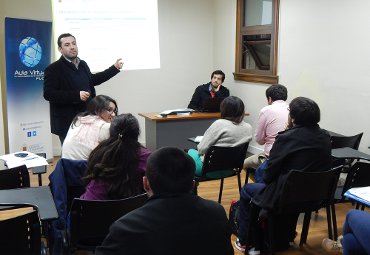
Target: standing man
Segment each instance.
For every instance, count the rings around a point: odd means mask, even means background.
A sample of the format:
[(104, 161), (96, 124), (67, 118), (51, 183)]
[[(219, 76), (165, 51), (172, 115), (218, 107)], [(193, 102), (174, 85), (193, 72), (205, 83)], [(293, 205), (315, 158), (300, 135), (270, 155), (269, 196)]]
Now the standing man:
[[(257, 169), (269, 156), (270, 151), (272, 147), (278, 132), (285, 130), (288, 122), (288, 117), (289, 113), (288, 108), (288, 104), (286, 103), (287, 97), (287, 90), (285, 86), (279, 84), (275, 84), (270, 86), (266, 91), (266, 97), (268, 105), (262, 108), (259, 114), (259, 118), (257, 123), (257, 127), (255, 135), (256, 142), (261, 145), (264, 145), (264, 152), (257, 154), (251, 156), (245, 159), (243, 167), (244, 169), (251, 168)], [(258, 169), (259, 172), (256, 172), (256, 182), (260, 182), (263, 169)]]
[(51, 64), (45, 69), (44, 76), (44, 98), (50, 102), (50, 116), (51, 132), (59, 136), (61, 143), (63, 143), (71, 123), (77, 113), (86, 111), (87, 104), (96, 94), (94, 86), (98, 85), (108, 80), (117, 74), (123, 66), (123, 62), (119, 59), (109, 68), (102, 72), (92, 74), (86, 62), (78, 58), (78, 49), (75, 37), (69, 33), (61, 34), (58, 38), (58, 50), (62, 55), (60, 59)]
[(190, 108), (194, 110), (202, 110), (204, 100), (208, 98), (219, 97), (221, 98), (228, 97), (230, 94), (228, 89), (222, 85), (225, 79), (225, 75), (221, 70), (217, 70), (212, 73), (211, 77), (211, 81), (205, 84), (201, 85), (199, 85), (196, 89), (188, 106), (188, 108)]
[(231, 243), (231, 229), (224, 208), (216, 202), (204, 199), (192, 193), (195, 165), (193, 159), (180, 149), (176, 148), (164, 147), (152, 153), (147, 162), (146, 174), (143, 178), (143, 185), (149, 197), (148, 201), (141, 207), (125, 215), (112, 224), (109, 233), (101, 245), (95, 251), (95, 255), (110, 255), (119, 254), (132, 255), (136, 254), (169, 255), (175, 254), (180, 255), (202, 255), (206, 254), (221, 255), (233, 255), (234, 253)]

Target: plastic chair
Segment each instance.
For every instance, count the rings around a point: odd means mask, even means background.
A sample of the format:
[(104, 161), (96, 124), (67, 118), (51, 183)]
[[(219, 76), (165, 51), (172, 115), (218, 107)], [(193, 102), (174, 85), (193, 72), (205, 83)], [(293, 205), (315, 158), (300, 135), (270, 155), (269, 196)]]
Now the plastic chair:
[(201, 176), (195, 176), (196, 186), (200, 182), (208, 181), (213, 180), (220, 180), (220, 188), (219, 193), (218, 202), (221, 203), (222, 194), (223, 190), (224, 178), (235, 176), (239, 177), (238, 178), (238, 183), (239, 191), (241, 190), (241, 186), (240, 173), (242, 169), (244, 160), (248, 149), (249, 143), (245, 143), (235, 147), (227, 147), (211, 146), (206, 153), (204, 158)]
[(20, 166), (9, 169), (5, 169), (0, 171), (0, 189), (10, 189), (19, 188), (30, 187), (30, 179), (28, 170), (25, 164)]
[[(17, 216), (4, 220), (0, 220), (0, 229), (3, 229), (0, 232), (0, 254), (47, 254), (44, 246), (41, 239), (41, 228), (40, 221), (37, 208), (35, 207), (33, 211)], [(12, 210), (18, 209), (22, 207), (29, 207), (29, 205), (25, 206), (13, 206), (6, 209), (10, 213), (16, 213)]]
[[(348, 189), (358, 187), (363, 187), (370, 186), (370, 163), (364, 162), (357, 162), (349, 168), (348, 174), (343, 187), (337, 187), (335, 193), (333, 203), (331, 206), (332, 217), (333, 221), (334, 239), (336, 240), (338, 236), (337, 229), (335, 203), (352, 202), (346, 198), (344, 194)], [(358, 209), (359, 205), (356, 205), (357, 209)]]
[[(348, 147), (358, 150), (361, 139), (363, 135), (363, 133), (359, 133), (359, 134), (352, 136), (331, 136), (331, 139), (332, 149)], [(333, 167), (341, 165), (343, 165), (343, 172), (347, 172), (348, 168), (349, 168), (353, 161), (354, 160), (349, 160), (337, 159), (333, 161)]]
[(329, 237), (332, 237), (332, 232), (330, 206), (332, 203), (337, 182), (339, 177), (340, 167), (322, 172), (305, 172), (294, 170), (290, 171), (283, 186), (277, 210), (271, 211), (267, 211), (267, 223), (268, 229), (267, 234), (268, 248), (270, 252), (275, 252), (276, 250), (274, 241), (277, 235), (284, 235), (284, 230), (275, 228), (275, 225), (279, 224), (285, 226), (279, 222), (274, 222), (273, 217), (276, 216), (281, 217), (281, 219), (297, 218), (299, 213), (304, 213), (304, 217), (300, 241), (299, 245), (302, 246), (307, 240), (309, 225), (311, 218), (311, 213), (321, 208), (325, 207), (327, 212), (328, 232)]
[(146, 193), (137, 196), (118, 200), (84, 200), (79, 198), (75, 198), (72, 203), (70, 214), (70, 228), (69, 247), (72, 252), (78, 249), (89, 250), (94, 251), (96, 247), (100, 245), (109, 232), (110, 225), (124, 215), (137, 208), (141, 207), (147, 199)]

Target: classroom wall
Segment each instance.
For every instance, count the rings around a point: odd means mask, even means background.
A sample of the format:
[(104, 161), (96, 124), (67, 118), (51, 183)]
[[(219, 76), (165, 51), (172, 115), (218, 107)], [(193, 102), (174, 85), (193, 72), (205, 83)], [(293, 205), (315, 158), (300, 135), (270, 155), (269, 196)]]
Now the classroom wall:
[[(280, 0), (280, 24), (278, 60), (278, 73), (280, 80), (289, 90), (289, 100), (297, 96), (304, 96), (312, 98), (320, 105), (322, 112), (321, 126), (335, 132), (350, 135), (365, 131), (359, 150), (369, 153), (370, 137), (367, 131), (370, 124), (370, 119), (366, 113), (370, 103), (369, 68), (370, 54), (367, 48), (370, 43), (370, 17), (367, 13), (370, 4), (368, 0), (349, 1), (345, 0), (329, 1), (309, 0)], [(255, 126), (259, 110), (266, 105), (265, 92), (267, 85), (262, 84), (234, 81), (233, 76), (235, 61), (235, 14), (236, 0), (158, 0), (159, 18), (159, 32), (161, 65), (160, 69), (134, 71), (123, 71), (114, 78), (97, 88), (97, 93), (110, 95), (117, 99), (120, 112), (129, 112), (133, 113), (159, 111), (187, 106), (195, 87), (200, 84), (208, 82), (212, 71), (221, 68), (226, 74), (225, 85), (229, 88), (232, 94), (241, 97), (246, 105), (246, 110), (251, 114), (245, 120)], [(0, 24), (3, 29), (5, 16), (43, 20), (51, 20), (51, 4), (44, 0), (32, 0), (32, 12), (23, 7), (30, 3), (25, 0), (2, 0), (0, 4)], [(4, 30), (0, 28), (0, 66), (1, 86), (5, 88)], [(138, 116), (142, 130), (141, 141), (145, 141), (144, 119)], [(250, 147), (251, 152), (259, 152), (262, 148), (253, 141)], [(54, 137), (53, 142), (55, 154), (60, 148), (59, 141)], [(0, 134), (0, 154), (4, 151), (4, 137)], [(107, 66), (116, 61), (107, 59)]]
[[(120, 113), (129, 112), (136, 114), (140, 112), (150, 112), (187, 107), (195, 87), (200, 84), (207, 83), (210, 79), (210, 75), (213, 70), (213, 24), (214, 16), (212, 0), (158, 0), (159, 24), (159, 34), (161, 65), (160, 69), (130, 71), (123, 71), (107, 82), (97, 87), (97, 93), (110, 95), (117, 100)], [(23, 7), (30, 3), (25, 0), (14, 1), (10, 0), (1, 0), (0, 6), (1, 24), (4, 28), (4, 16), (34, 19), (51, 20), (51, 3), (44, 0), (34, 1), (32, 12), (27, 12)], [(3, 45), (4, 37), (3, 30), (1, 30), (0, 38), (1, 44), (1, 80), (4, 88), (5, 84), (4, 49)], [(142, 130), (140, 141), (145, 142), (144, 118), (137, 116)], [(60, 154), (60, 144), (57, 137), (53, 136), (54, 154)], [(114, 63), (116, 59), (107, 59), (107, 67)], [(103, 41), (102, 39), (95, 36), (91, 40)], [(78, 44), (78, 35), (75, 35), (77, 39)], [(77, 45), (82, 48), (82, 44)]]
[[(366, 0), (347, 1), (347, 0), (330, 1), (310, 0), (280, 0), (280, 10), (278, 68), (279, 81), (288, 88), (290, 100), (298, 96), (310, 97), (318, 103), (321, 109), (321, 127), (346, 135), (353, 135), (364, 131), (359, 150), (369, 154), (370, 138), (369, 130), (370, 124), (370, 118), (367, 113), (370, 105), (370, 49), (370, 17), (368, 13), (370, 6), (370, 1)], [(233, 72), (235, 57), (234, 51), (235, 47), (235, 37), (234, 30), (236, 1), (220, 0), (215, 0), (215, 7), (219, 16), (215, 24), (215, 31), (219, 35), (214, 43), (214, 64), (227, 63), (227, 73)], [(247, 110), (251, 115), (245, 119), (254, 126), (258, 117), (258, 111), (267, 103), (264, 94), (267, 86), (254, 83), (232, 81), (229, 85), (233, 94), (241, 96), (245, 102)], [(249, 149), (256, 151), (260, 146), (252, 142)]]

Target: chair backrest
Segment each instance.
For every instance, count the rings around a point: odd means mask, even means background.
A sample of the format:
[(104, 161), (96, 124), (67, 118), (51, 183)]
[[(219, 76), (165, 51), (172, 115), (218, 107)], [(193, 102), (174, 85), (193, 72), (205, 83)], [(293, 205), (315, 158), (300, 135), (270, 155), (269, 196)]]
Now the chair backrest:
[(352, 188), (359, 187), (363, 187), (370, 186), (370, 163), (364, 162), (357, 162), (351, 166), (348, 173), (342, 192), (342, 198), (344, 198), (343, 194), (349, 189)]
[(353, 136), (332, 136), (331, 139), (332, 149), (338, 148), (349, 147), (357, 150), (359, 147), (360, 142), (363, 135), (363, 133), (358, 134)]
[(283, 186), (282, 192), (280, 196), (279, 207), (278, 209), (279, 213), (297, 213), (317, 210), (333, 201), (334, 195), (341, 167), (336, 168), (322, 172), (305, 172), (294, 170), (290, 171)]
[(242, 169), (244, 160), (245, 159), (249, 143), (245, 143), (235, 147), (229, 147), (211, 146), (207, 151), (204, 158), (202, 172), (203, 177), (211, 178), (218, 175), (218, 173), (228, 171), (232, 174), (238, 172)]
[(113, 200), (84, 200), (79, 198), (75, 198), (72, 203), (70, 214), (70, 246), (72, 249), (77, 247), (84, 249), (94, 250), (96, 246), (100, 245), (108, 233), (110, 225), (124, 215), (133, 210), (142, 206), (147, 199), (147, 194), (143, 194), (125, 199)]
[[(32, 212), (30, 212), (4, 220), (0, 220), (0, 254), (41, 254), (41, 227), (38, 212), (36, 207)], [(15, 206), (8, 209), (10, 214), (16, 209), (19, 207)]]
[(0, 189), (10, 189), (17, 188), (30, 187), (30, 179), (28, 170), (25, 164), (20, 166), (9, 169), (0, 170)]

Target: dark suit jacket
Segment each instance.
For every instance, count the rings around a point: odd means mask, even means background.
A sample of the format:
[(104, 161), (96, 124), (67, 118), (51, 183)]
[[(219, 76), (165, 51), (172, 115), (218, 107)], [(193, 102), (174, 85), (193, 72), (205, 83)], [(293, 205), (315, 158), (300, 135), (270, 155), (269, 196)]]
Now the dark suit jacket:
[[(65, 136), (73, 119), (77, 113), (85, 111), (87, 102), (81, 101), (78, 87), (73, 82), (67, 72), (73, 72), (73, 68), (69, 62), (61, 55), (61, 58), (48, 66), (45, 70), (44, 77), (44, 98), (50, 102), (50, 116), (51, 132), (57, 135), (61, 135)], [(102, 72), (92, 74), (86, 62), (81, 59), (79, 66), (81, 68), (85, 71), (90, 83), (91, 98), (95, 97), (96, 94), (94, 86), (98, 85), (108, 80), (120, 72), (114, 65)]]
[(253, 200), (259, 207), (267, 209), (277, 208), (276, 207), (280, 197), (282, 185), (284, 184), (287, 175), (290, 170), (311, 171), (326, 171), (330, 169), (332, 160), (331, 157), (331, 146), (330, 137), (327, 131), (323, 130), (317, 125), (310, 127), (296, 126), (288, 130), (279, 133), (271, 150), (267, 169), (265, 170), (263, 178), (266, 185), (265, 189), (254, 197)]
[[(209, 93), (209, 89), (210, 81), (209, 83), (201, 85), (197, 87), (188, 106), (188, 108), (190, 108), (196, 110), (202, 110), (203, 106), (203, 101), (207, 98), (211, 98), (210, 91)], [(215, 97), (228, 97), (230, 94), (228, 89), (222, 85), (221, 84), (219, 91), (215, 93)]]
[(213, 201), (206, 200), (192, 194), (180, 194), (176, 195), (163, 195), (150, 198), (145, 205), (137, 209), (122, 217), (111, 226), (110, 232), (101, 246), (96, 249), (95, 255), (108, 254), (142, 255), (144, 254), (159, 255), (202, 255), (206, 254), (221, 255), (229, 255), (234, 254), (230, 239), (231, 235), (231, 230), (223, 207), (217, 203)]

